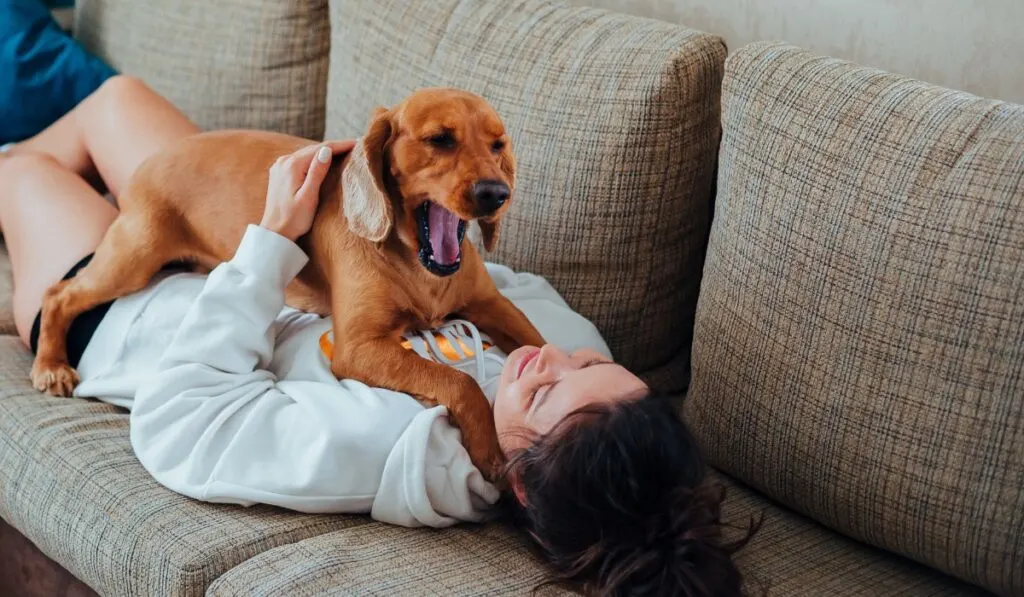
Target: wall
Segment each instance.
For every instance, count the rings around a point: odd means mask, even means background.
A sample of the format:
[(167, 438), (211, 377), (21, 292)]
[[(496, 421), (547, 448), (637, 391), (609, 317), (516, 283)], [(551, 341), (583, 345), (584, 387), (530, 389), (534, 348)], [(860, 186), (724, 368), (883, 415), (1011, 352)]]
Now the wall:
[(755, 40), (784, 40), (816, 52), (838, 57), (987, 97), (1024, 103), (1024, 0), (571, 0), (576, 4), (596, 6), (675, 22), (723, 36), (732, 50)]

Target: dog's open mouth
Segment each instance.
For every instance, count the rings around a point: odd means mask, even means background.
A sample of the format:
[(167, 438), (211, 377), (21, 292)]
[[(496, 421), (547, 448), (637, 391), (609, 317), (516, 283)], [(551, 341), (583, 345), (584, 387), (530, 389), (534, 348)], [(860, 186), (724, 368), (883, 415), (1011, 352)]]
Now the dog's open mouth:
[(461, 243), (465, 234), (466, 223), (455, 214), (435, 203), (428, 201), (416, 209), (415, 214), (420, 245), (419, 258), (423, 266), (432, 273), (439, 276), (451, 275), (459, 269), (461, 262)]

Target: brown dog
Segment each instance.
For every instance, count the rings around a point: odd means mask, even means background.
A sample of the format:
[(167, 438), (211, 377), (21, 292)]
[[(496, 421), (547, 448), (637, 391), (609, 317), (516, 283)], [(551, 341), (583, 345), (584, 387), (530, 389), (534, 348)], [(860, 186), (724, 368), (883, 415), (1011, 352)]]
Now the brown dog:
[[(297, 242), (312, 259), (287, 289), (288, 305), (333, 317), (335, 345), (331, 369), (336, 376), (411, 394), (428, 403), (445, 405), (460, 428), (471, 460), (490, 476), (501, 462), (491, 410), (479, 386), (467, 374), (422, 358), (399, 345), (402, 332), (435, 327), (452, 314), (472, 321), (507, 353), (524, 344), (541, 345), (544, 340), (523, 314), (496, 290), (474, 245), (462, 241), (468, 220), (478, 220), (488, 251), (495, 247), (500, 219), (509, 207), (515, 176), (515, 162), (502, 122), (492, 108), (476, 95), (449, 89), (420, 90), (391, 110), (378, 109), (365, 136), (345, 159), (336, 159), (322, 186), (319, 206), (311, 231)], [(79, 378), (66, 361), (66, 331), (74, 317), (99, 304), (143, 288), (166, 263), (185, 260), (207, 270), (232, 257), (247, 225), (260, 222), (271, 164), (312, 141), (280, 134), (250, 131), (225, 131), (200, 134), (183, 140), (149, 158), (138, 169), (119, 200), (121, 212), (98, 247), (93, 260), (72, 279), (55, 284), (44, 297), (38, 350), (31, 374), (35, 388), (56, 395), (70, 395)]]

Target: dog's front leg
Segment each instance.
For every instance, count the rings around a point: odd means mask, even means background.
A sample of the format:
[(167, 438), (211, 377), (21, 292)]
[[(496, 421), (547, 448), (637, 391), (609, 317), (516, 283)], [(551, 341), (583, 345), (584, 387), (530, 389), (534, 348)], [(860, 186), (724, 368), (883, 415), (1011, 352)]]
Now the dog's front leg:
[(366, 336), (366, 320), (361, 320), (357, 325), (350, 317), (340, 321), (336, 317), (334, 329), (335, 344), (332, 359), (332, 371), (338, 379), (355, 379), (368, 385), (406, 393), (426, 402), (446, 406), (452, 421), (462, 430), (462, 441), (474, 465), (490, 479), (495, 481), (503, 462), (503, 456), (499, 446), (491, 408), (479, 385), (468, 375), (450, 367), (424, 359), (414, 352), (403, 348), (395, 337), (381, 333)]
[(459, 311), (459, 315), (473, 323), (483, 332), (489, 336), (499, 348), (507, 354), (522, 346), (543, 346), (545, 341), (539, 332), (521, 311), (512, 302), (495, 290), (493, 293), (488, 293), (484, 298), (473, 300), (464, 308)]

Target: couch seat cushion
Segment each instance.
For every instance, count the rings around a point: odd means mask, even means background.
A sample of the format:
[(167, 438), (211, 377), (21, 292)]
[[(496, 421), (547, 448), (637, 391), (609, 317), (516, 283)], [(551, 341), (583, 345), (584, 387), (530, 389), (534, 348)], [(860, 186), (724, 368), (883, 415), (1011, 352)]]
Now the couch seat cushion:
[(1008, 596), (1024, 593), (1024, 107), (983, 99), (776, 44), (747, 46), (730, 57), (723, 92), (723, 133), (717, 201), (695, 330), (692, 395), (686, 402), (686, 413), (714, 464), (769, 495), (852, 537), (892, 550)]
[[(439, 531), (411, 530), (374, 523), (338, 531), (265, 552), (221, 576), (210, 587), (208, 596), (274, 596), (365, 595), (400, 596), (443, 595), (478, 596), (527, 595), (545, 580), (545, 569), (526, 547), (526, 539), (500, 525), (466, 526)], [(766, 514), (763, 528), (737, 559), (753, 596), (766, 587), (772, 597), (818, 597), (822, 595), (899, 595), (903, 597), (975, 597), (984, 592), (907, 560), (839, 536), (812, 521), (772, 505), (749, 490), (720, 477), (730, 487), (725, 512), (728, 521), (741, 524), (762, 510)], [(545, 585), (538, 596), (572, 594), (562, 588)]]
[(715, 150), (719, 135), (719, 87), (726, 47), (718, 37), (666, 23), (539, 0), (512, 2), (501, 0), (411, 2), (390, 0), (379, 2), (336, 2), (331, 4), (332, 43), (328, 96), (327, 134), (332, 138), (363, 135), (375, 107), (392, 105), (422, 86), (453, 86), (479, 93), (494, 106), (505, 122), (518, 158), (517, 187), (512, 209), (504, 221), (498, 250), (486, 258), (545, 276), (575, 308), (598, 325), (619, 361), (641, 373), (652, 373), (661, 366), (666, 389), (680, 390), (685, 380), (689, 342), (708, 223)]
[(769, 501), (765, 497), (721, 474), (716, 474), (728, 491), (723, 513), (724, 520), (738, 526), (747, 524), (752, 516), (764, 515), (764, 524), (748, 545), (734, 557), (744, 577), (749, 595), (761, 595), (762, 589), (770, 597), (816, 597), (827, 596), (860, 597), (896, 596), (905, 597), (985, 597), (990, 593), (892, 553), (868, 546), (831, 531), (819, 523)]
[(245, 508), (205, 504), (177, 495), (157, 484), (137, 461), (129, 444), (127, 415), (122, 410), (94, 401), (54, 398), (35, 392), (27, 382), (31, 357), (15, 337), (0, 337), (0, 516), (34, 542), (46, 554), (102, 595), (202, 595), (211, 580), (261, 551), (368, 521), (365, 517), (300, 515), (269, 507)]
[(314, 139), (322, 139), (329, 40), (327, 0), (219, 0), (215, 2), (186, 2), (179, 0), (77, 0), (74, 36), (87, 48), (121, 72), (141, 78), (204, 129), (253, 128), (283, 132)]
[[(525, 547), (525, 540), (498, 524), (479, 526), (466, 525), (438, 531), (401, 528), (380, 523), (372, 523), (350, 532), (338, 531), (267, 552), (242, 564), (222, 576), (209, 587), (208, 596), (264, 596), (373, 595), (390, 596), (457, 595), (461, 597), (530, 595), (532, 589), (544, 582), (544, 569)], [(538, 596), (574, 594), (558, 587), (546, 587)]]

